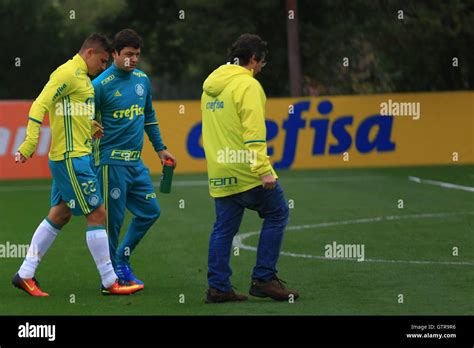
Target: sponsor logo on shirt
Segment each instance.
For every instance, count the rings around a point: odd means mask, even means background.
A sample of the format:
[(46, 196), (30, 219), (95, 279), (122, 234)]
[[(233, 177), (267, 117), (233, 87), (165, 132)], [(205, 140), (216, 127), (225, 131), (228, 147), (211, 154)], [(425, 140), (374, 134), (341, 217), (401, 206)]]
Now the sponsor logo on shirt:
[(211, 187), (231, 186), (237, 185), (238, 181), (237, 177), (224, 177), (222, 178), (211, 178), (209, 179), (209, 183)]
[(52, 102), (54, 102), (61, 94), (67, 86), (67, 83), (66, 85), (65, 83), (61, 85), (57, 90), (52, 99)]
[(206, 105), (206, 109), (208, 110), (212, 110), (214, 113), (216, 109), (223, 109), (224, 107), (224, 101), (220, 101), (217, 99), (212, 102), (207, 102)]
[(140, 151), (122, 150), (113, 150), (110, 155), (110, 159), (121, 160), (128, 162), (129, 161), (137, 161), (139, 160), (141, 155)]
[(109, 76), (105, 79), (100, 82), (102, 83), (100, 84), (105, 85), (114, 79), (115, 79), (115, 77), (113, 74)]
[(139, 72), (134, 71), (133, 74), (134, 75), (140, 77), (146, 77), (147, 75), (145, 73)]
[(113, 116), (116, 119), (128, 118), (130, 121), (136, 116), (140, 116), (144, 115), (144, 107), (139, 107), (138, 103), (133, 105), (127, 109), (123, 109), (114, 111)]

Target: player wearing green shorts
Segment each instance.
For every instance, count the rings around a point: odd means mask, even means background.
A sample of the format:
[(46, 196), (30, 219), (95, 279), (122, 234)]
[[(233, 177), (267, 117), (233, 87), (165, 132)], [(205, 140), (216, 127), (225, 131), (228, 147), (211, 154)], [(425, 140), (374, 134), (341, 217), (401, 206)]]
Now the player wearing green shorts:
[(35, 275), (36, 270), (42, 258), (52, 244), (61, 229), (70, 219), (72, 215), (85, 215), (87, 220), (87, 230), (86, 234), (87, 244), (100, 274), (103, 294), (125, 295), (141, 290), (144, 286), (127, 284), (118, 281), (110, 259), (107, 234), (105, 227), (105, 210), (96, 177), (90, 165), (92, 135), (100, 137), (103, 133), (101, 126), (94, 119), (94, 90), (89, 76), (95, 76), (105, 69), (111, 50), (111, 45), (107, 38), (100, 34), (94, 33), (85, 40), (78, 54), (54, 71), (41, 93), (33, 103), (29, 112), (26, 138), (15, 156), (18, 163), (25, 163), (33, 154), (37, 145), (41, 126), (45, 114), (49, 112), (50, 126), (52, 135), (49, 156), (49, 164), (53, 179), (50, 212), (37, 228), (33, 236), (26, 258), (12, 281), (13, 285), (33, 296), (49, 296), (39, 288)]

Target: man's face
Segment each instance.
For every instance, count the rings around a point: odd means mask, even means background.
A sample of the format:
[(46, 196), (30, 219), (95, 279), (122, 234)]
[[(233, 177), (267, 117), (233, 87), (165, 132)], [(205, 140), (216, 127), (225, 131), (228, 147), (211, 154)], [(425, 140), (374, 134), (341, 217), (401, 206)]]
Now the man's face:
[(129, 72), (133, 71), (136, 67), (140, 58), (141, 50), (140, 48), (124, 47), (120, 52), (114, 51), (113, 56), (114, 60), (114, 64), (120, 69)]
[(109, 57), (109, 53), (103, 50), (96, 50), (92, 48), (86, 52), (86, 62), (88, 69), (88, 74), (92, 76), (96, 76), (106, 69), (106, 65), (108, 61)]

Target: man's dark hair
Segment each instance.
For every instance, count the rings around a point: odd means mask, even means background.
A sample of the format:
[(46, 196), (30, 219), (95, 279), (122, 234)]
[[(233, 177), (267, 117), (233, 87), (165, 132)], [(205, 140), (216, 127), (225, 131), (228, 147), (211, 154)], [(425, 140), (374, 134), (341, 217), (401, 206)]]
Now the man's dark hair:
[(124, 47), (143, 48), (143, 39), (139, 36), (137, 32), (132, 29), (123, 29), (116, 34), (114, 38), (113, 44), (113, 48), (120, 54), (120, 52)]
[(263, 41), (258, 35), (246, 33), (247, 34), (243, 34), (234, 42), (229, 50), (229, 59), (230, 63), (234, 64), (238, 64), (242, 66), (247, 65), (254, 54), (257, 61), (264, 59), (268, 51), (267, 48), (267, 42)]
[(112, 46), (110, 41), (105, 35), (98, 33), (95, 32), (88, 36), (83, 43), (80, 50), (81, 52), (89, 48), (93, 48), (96, 50), (103, 50), (109, 53), (112, 53)]

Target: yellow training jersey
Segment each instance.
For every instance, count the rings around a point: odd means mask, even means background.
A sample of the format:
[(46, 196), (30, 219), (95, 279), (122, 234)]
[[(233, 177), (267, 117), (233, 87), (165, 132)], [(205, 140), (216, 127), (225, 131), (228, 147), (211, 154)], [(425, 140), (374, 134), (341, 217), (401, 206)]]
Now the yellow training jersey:
[(210, 74), (203, 85), (203, 93), (201, 98), (202, 128), (203, 145), (207, 162), (210, 194), (214, 197), (222, 197), (246, 191), (262, 184), (261, 177), (270, 174), (277, 178), (276, 174), (267, 155), (265, 116), (265, 110), (266, 96), (260, 84), (252, 75), (252, 71), (237, 65), (228, 64), (220, 67)]
[(49, 158), (55, 162), (66, 158), (83, 156), (91, 153), (91, 121), (94, 116), (94, 91), (88, 72), (86, 63), (80, 55), (76, 53), (74, 57), (59, 67), (50, 75), (50, 79), (32, 105), (30, 109), (26, 140), (17, 150), (29, 159), (35, 150), (38, 141), (40, 125), (43, 121), (45, 113), (49, 112), (49, 116), (51, 132), (51, 143)]

